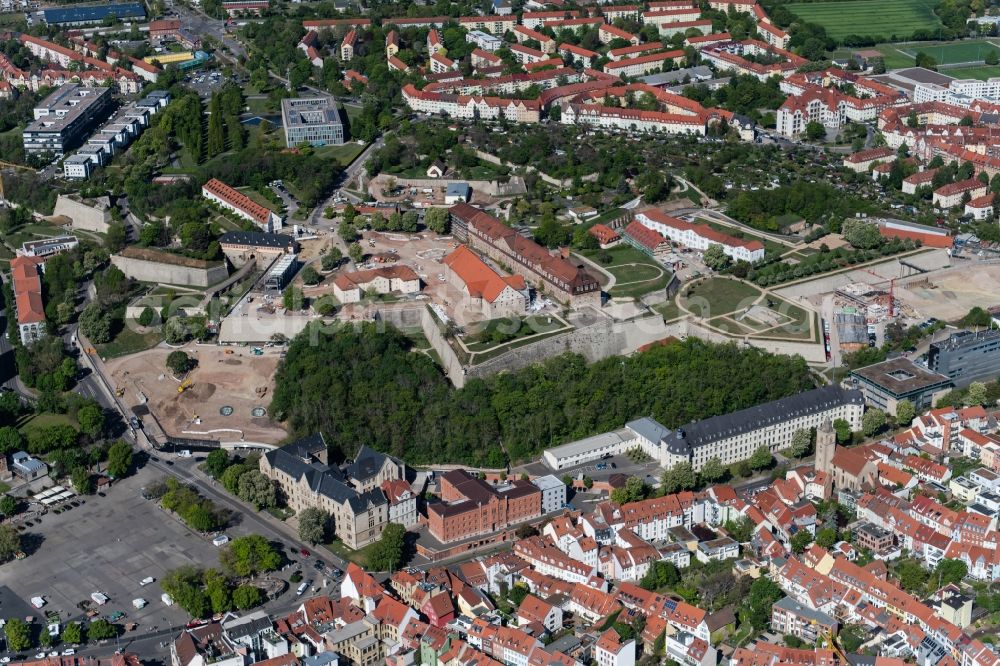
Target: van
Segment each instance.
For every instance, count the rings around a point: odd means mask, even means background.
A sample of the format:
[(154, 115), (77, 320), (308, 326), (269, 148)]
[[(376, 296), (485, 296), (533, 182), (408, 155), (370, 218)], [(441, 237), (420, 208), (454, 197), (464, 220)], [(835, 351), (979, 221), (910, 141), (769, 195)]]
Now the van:
[(173, 606), (174, 602), (171, 596), (164, 592), (161, 596), (161, 601), (167, 606)]
[(213, 539), (212, 543), (217, 547), (221, 547), (228, 543), (230, 539), (228, 536), (223, 534), (218, 536)]
[(190, 450), (182, 450), (177, 452), (177, 456), (183, 458), (191, 458), (192, 454)]
[(298, 586), (296, 594), (297, 596), (301, 596), (306, 590), (308, 588), (308, 584), (307, 582), (303, 582)]

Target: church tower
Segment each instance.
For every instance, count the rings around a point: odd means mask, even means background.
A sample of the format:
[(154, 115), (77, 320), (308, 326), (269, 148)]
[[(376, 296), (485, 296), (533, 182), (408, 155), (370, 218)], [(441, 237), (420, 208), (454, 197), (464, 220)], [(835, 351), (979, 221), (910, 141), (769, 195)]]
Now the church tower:
[(829, 419), (825, 419), (816, 432), (815, 453), (815, 470), (823, 472), (832, 475), (833, 471), (832, 466), (832, 462), (836, 448), (836, 434)]

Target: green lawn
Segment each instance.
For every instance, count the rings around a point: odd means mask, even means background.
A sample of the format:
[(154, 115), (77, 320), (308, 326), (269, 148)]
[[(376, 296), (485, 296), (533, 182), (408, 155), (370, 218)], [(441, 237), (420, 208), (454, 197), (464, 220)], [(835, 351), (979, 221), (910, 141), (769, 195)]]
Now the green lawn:
[(653, 306), (653, 310), (660, 314), (664, 319), (665, 321), (669, 322), (680, 317), (681, 312), (675, 300), (671, 299), (659, 305)]
[(695, 314), (703, 318), (719, 317), (747, 307), (753, 300), (760, 296), (761, 291), (754, 286), (728, 278), (717, 277), (707, 279), (683, 290), (681, 297), (685, 306)]
[[(149, 349), (158, 344), (163, 339), (160, 330), (156, 327), (145, 333), (139, 333), (126, 325), (113, 340), (107, 343), (94, 345), (98, 353), (103, 358), (113, 358), (128, 355)], [(132, 326), (137, 326), (133, 321)]]
[(352, 162), (364, 151), (366, 146), (357, 144), (355, 141), (341, 145), (336, 145), (324, 146), (316, 148), (316, 155), (323, 158), (336, 160), (341, 166), (347, 166)]
[(786, 6), (789, 11), (806, 21), (824, 26), (829, 36), (837, 40), (850, 35), (881, 37), (891, 41), (908, 38), (918, 29), (934, 30), (942, 25), (933, 12), (938, 0), (845, 0), (804, 3), (793, 3)]
[(325, 548), (344, 559), (355, 563), (364, 569), (368, 570), (368, 560), (372, 551), (376, 545), (374, 543), (357, 550), (351, 550), (338, 540), (324, 546)]
[(238, 188), (241, 193), (242, 193), (257, 203), (275, 212), (280, 212), (281, 207), (251, 188), (244, 187), (246, 188)]
[(260, 114), (272, 113), (278, 110), (275, 106), (271, 104), (270, 100), (266, 96), (262, 98), (251, 98), (247, 99), (247, 107), (251, 113)]
[(982, 66), (978, 67), (945, 68), (941, 70), (941, 73), (960, 79), (972, 79), (985, 80), (994, 77), (1000, 77), (1000, 66)]
[(17, 426), (21, 433), (26, 435), (29, 431), (49, 426), (66, 424), (75, 428), (79, 427), (78, 423), (68, 415), (64, 414), (45, 413), (41, 413), (24, 417), (18, 422)]
[[(899, 48), (915, 57), (918, 52), (923, 52), (933, 57), (939, 65), (962, 63), (976, 63), (983, 62), (986, 56), (991, 52), (1000, 56), (1000, 48), (984, 40), (964, 40), (960, 41), (931, 44), (909, 44)], [(951, 75), (948, 70), (941, 72)]]
[(636, 298), (656, 290), (664, 288), (670, 278), (670, 272), (653, 259), (628, 244), (621, 244), (607, 250), (593, 250), (583, 251), (584, 255), (611, 273), (616, 277), (616, 283), (609, 293), (613, 297), (629, 297)]
[[(510, 346), (506, 344), (516, 340), (545, 336), (566, 327), (566, 322), (558, 318), (547, 315), (531, 316), (521, 319), (517, 317), (494, 319), (476, 325), (476, 330), (464, 341), (468, 349), (472, 352), (481, 353), (487, 352), (495, 348), (502, 347), (504, 352)], [(500, 337), (495, 341), (489, 336), (499, 330)]]

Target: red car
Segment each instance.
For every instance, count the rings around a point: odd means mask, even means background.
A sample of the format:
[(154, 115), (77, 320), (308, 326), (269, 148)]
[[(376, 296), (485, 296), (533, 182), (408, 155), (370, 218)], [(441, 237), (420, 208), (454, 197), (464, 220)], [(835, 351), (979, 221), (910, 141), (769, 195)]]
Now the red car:
[(300, 550), (300, 554), (304, 557), (309, 557), (311, 552), (304, 548)]

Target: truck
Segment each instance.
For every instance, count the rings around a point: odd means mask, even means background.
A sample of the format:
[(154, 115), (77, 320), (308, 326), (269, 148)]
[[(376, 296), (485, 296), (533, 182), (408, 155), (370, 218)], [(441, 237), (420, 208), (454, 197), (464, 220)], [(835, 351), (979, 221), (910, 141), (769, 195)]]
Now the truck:
[(37, 609), (41, 609), (46, 603), (45, 599), (40, 596), (35, 596), (31, 598), (31, 605)]
[(221, 547), (227, 544), (230, 540), (227, 535), (223, 534), (218, 536), (213, 539), (212, 543), (217, 547)]
[(142, 598), (137, 598), (132, 600), (132, 604), (135, 609), (140, 609), (144, 608), (147, 604), (146, 600)]

